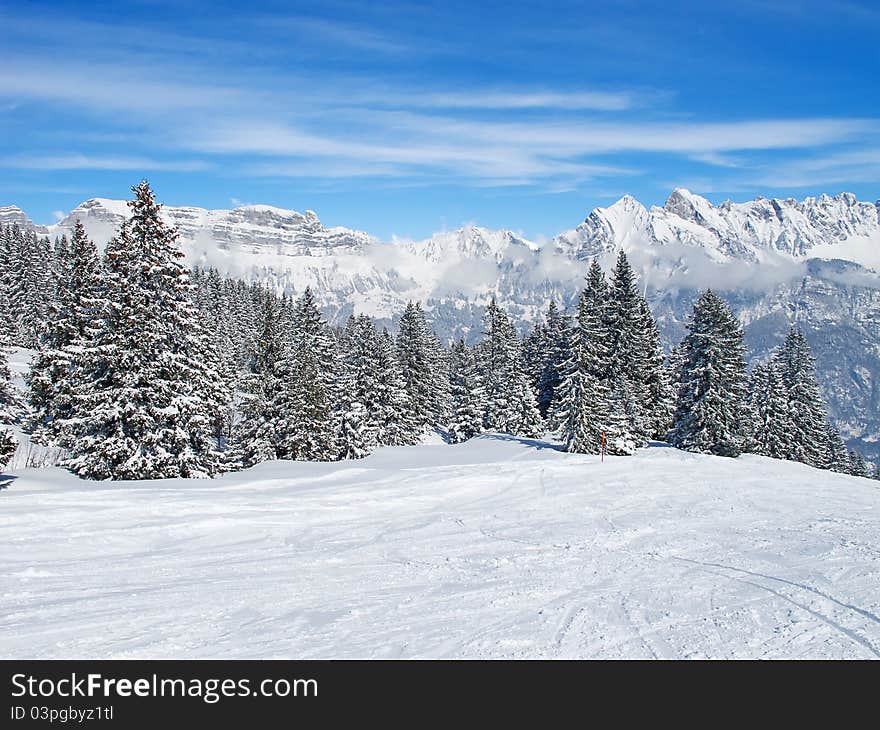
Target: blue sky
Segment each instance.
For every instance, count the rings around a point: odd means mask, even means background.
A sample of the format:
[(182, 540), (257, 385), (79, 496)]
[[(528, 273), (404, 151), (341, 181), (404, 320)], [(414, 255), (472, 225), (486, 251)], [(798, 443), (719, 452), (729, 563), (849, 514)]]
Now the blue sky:
[(360, 228), (380, 237), (421, 237), (468, 222), (513, 229), (536, 239), (574, 226), (592, 209), (630, 193), (646, 204), (662, 204), (674, 186), (685, 186), (716, 201), (764, 196), (797, 197), (848, 190), (869, 201), (880, 197), (880, 4), (866, 0), (710, 3), (702, 2), (401, 2), (365, 3), (330, 0), (318, 2), (30, 2), (1, 0), (0, 16), (0, 204), (15, 203), (44, 224), (88, 197), (127, 197), (129, 186), (145, 175), (167, 204), (223, 208), (255, 202), (317, 212), (325, 224)]

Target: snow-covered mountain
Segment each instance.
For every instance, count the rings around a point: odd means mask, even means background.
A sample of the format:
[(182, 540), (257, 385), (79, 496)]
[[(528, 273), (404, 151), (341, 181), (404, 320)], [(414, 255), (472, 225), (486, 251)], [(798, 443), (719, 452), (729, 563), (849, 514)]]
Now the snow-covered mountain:
[[(361, 231), (323, 225), (316, 214), (256, 205), (223, 210), (165, 206), (165, 218), (179, 229), (182, 243), (191, 262), (214, 265), (231, 274), (265, 282), (293, 295), (312, 285), (330, 319), (341, 320), (354, 310), (390, 322), (410, 299), (423, 301), (439, 333), (448, 337), (478, 333), (484, 304), (493, 294), (526, 328), (553, 297), (569, 306), (574, 302), (590, 260), (596, 256), (608, 267), (622, 247), (639, 272), (668, 344), (679, 338), (696, 293), (709, 285), (724, 294), (741, 316), (753, 357), (764, 358), (794, 321), (803, 327), (813, 347), (830, 409), (845, 433), (873, 458), (880, 456), (880, 254), (880, 204), (859, 201), (850, 193), (797, 200), (760, 198), (742, 203), (726, 202), (718, 206), (684, 189), (676, 189), (663, 206), (647, 208), (630, 196), (589, 213), (581, 224), (540, 246), (509, 230), (494, 231), (471, 225), (422, 240), (381, 242)], [(93, 238), (101, 245), (111, 237), (128, 212), (125, 202), (97, 198), (85, 201), (57, 224), (37, 229), (52, 236), (69, 230), (79, 217)], [(34, 226), (18, 207), (0, 208), (0, 222)]]
[[(228, 210), (208, 210), (200, 208), (167, 206), (164, 210), (166, 220), (178, 229), (182, 240), (197, 249), (202, 246), (227, 251), (236, 250), (246, 254), (265, 254), (321, 256), (344, 252), (349, 253), (362, 251), (373, 240), (366, 234), (343, 228), (324, 228), (315, 212), (308, 210), (304, 213), (262, 205), (251, 205)], [(59, 229), (71, 229), (76, 219), (81, 219), (95, 238), (103, 242), (110, 238), (129, 215), (129, 210), (125, 201), (96, 198), (84, 202), (52, 228)]]
[(45, 226), (37, 225), (29, 218), (25, 212), (16, 206), (0, 206), (0, 227), (16, 225), (24, 229), (34, 230), (43, 235), (48, 234), (48, 228)]
[(857, 201), (854, 195), (845, 192), (835, 197), (825, 195), (804, 200), (759, 198), (743, 203), (726, 202), (716, 207), (704, 198), (679, 187), (672, 193), (663, 207), (646, 208), (629, 195), (609, 207), (596, 209), (575, 229), (557, 236), (556, 244), (560, 251), (579, 258), (589, 258), (608, 250), (646, 246), (665, 246), (681, 244), (700, 249), (713, 259), (720, 261), (731, 258), (759, 263), (780, 254), (794, 258), (828, 256), (856, 261), (872, 266), (880, 264), (878, 205)]

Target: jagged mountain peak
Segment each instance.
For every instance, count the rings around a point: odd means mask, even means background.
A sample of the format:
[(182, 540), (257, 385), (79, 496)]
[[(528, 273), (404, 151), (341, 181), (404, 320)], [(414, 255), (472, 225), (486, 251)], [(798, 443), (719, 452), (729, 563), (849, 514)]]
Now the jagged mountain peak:
[(473, 224), (467, 224), (457, 229), (433, 234), (430, 238), (420, 241), (410, 242), (405, 245), (410, 252), (434, 262), (473, 259), (493, 260), (499, 262), (514, 251), (532, 253), (540, 247), (508, 229), (499, 229), (495, 230)]
[[(859, 202), (852, 193), (841, 193), (835, 196), (825, 195), (802, 200), (759, 197), (743, 203), (727, 201), (715, 207), (707, 199), (684, 188), (675, 188), (663, 206), (647, 210), (628, 195), (607, 208), (595, 208), (576, 229), (558, 235), (554, 241), (557, 249), (580, 260), (623, 248), (662, 246), (682, 244), (700, 249), (716, 261), (740, 260), (756, 262), (780, 255), (797, 259), (815, 256), (844, 258), (875, 268), (880, 267), (880, 211), (875, 204)], [(873, 247), (864, 243), (865, 239), (877, 241)]]
[(663, 207), (666, 211), (674, 214), (685, 220), (689, 220), (703, 225), (715, 209), (707, 199), (693, 193), (682, 186), (674, 189)]

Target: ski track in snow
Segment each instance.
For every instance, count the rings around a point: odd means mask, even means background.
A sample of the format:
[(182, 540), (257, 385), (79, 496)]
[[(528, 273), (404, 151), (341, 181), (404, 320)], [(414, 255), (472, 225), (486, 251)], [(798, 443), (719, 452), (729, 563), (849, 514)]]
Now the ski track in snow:
[(486, 435), (465, 444), (383, 449), (362, 461), (325, 464), (274, 462), (215, 480), (85, 483), (58, 469), (21, 471), (0, 496), (0, 543), (5, 546), (0, 585), (0, 655), (4, 658), (268, 657), (851, 658), (880, 658), (880, 489), (878, 483), (755, 456), (730, 460), (653, 447), (630, 457), (599, 458), (564, 453), (543, 442)]

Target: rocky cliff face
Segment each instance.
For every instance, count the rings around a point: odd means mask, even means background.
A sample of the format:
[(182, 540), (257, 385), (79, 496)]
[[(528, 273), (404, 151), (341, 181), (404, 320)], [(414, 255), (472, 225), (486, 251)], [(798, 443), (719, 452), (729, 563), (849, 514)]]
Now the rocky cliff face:
[(24, 229), (33, 230), (45, 235), (49, 232), (47, 227), (34, 224), (28, 216), (19, 208), (15, 206), (0, 206), (0, 227), (16, 225)]

